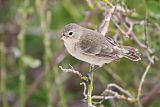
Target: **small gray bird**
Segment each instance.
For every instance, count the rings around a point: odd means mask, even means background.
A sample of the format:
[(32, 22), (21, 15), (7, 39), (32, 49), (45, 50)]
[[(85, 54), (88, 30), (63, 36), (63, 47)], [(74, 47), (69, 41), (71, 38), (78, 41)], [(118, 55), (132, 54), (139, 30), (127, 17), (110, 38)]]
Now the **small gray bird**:
[(121, 59), (119, 58), (125, 57), (133, 61), (137, 61), (141, 59), (137, 54), (137, 52), (138, 50), (132, 47), (126, 46), (122, 46), (120, 45), (112, 39), (110, 37), (104, 36), (100, 33), (97, 32), (93, 30), (88, 29), (74, 23), (69, 23), (71, 24), (66, 25), (63, 30), (62, 33), (62, 38), (64, 42), (64, 44), (68, 52), (74, 57), (80, 60), (94, 65), (99, 65), (97, 66), (102, 67), (105, 63), (109, 63), (114, 60)]

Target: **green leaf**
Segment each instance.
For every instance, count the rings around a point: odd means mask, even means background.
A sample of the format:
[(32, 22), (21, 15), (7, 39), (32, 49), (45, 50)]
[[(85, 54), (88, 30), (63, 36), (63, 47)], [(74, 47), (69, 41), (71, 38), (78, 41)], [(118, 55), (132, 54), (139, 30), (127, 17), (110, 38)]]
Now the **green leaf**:
[(41, 61), (39, 59), (35, 59), (30, 56), (24, 56), (22, 59), (25, 65), (31, 67), (32, 68), (36, 68), (40, 66), (41, 65)]

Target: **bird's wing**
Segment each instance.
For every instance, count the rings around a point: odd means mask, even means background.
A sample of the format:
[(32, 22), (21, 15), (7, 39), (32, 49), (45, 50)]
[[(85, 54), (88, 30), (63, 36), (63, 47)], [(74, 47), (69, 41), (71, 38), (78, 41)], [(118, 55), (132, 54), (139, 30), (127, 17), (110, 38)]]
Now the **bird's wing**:
[(113, 47), (108, 46), (105, 44), (104, 43), (101, 47), (100, 52), (96, 54), (96, 56), (103, 57), (104, 57), (107, 58), (105, 57), (110, 58), (117, 59), (118, 58), (117, 53)]
[(119, 46), (119, 44), (111, 38), (107, 36), (105, 36), (105, 39), (106, 43), (110, 43), (105, 45), (110, 45), (108, 44), (115, 46)]
[(77, 49), (76, 47), (76, 49), (80, 51), (78, 52), (84, 53), (82, 54), (94, 55), (98, 53), (99, 53), (100, 49), (98, 46), (98, 43), (93, 41), (90, 39), (85, 39), (80, 41), (76, 44)]
[(102, 57), (110, 57), (114, 59), (118, 59), (119, 57), (118, 53), (119, 53), (118, 47), (120, 47), (120, 45), (115, 41), (111, 38), (107, 36), (105, 36), (103, 43), (101, 46), (101, 50), (98, 55), (97, 53), (96, 55)]
[(79, 53), (80, 52), (87, 55), (92, 55), (100, 57), (107, 57), (116, 58), (117, 56), (115, 51), (114, 53), (114, 49), (108, 45), (104, 44), (105, 43), (100, 43), (96, 41), (93, 41), (89, 39), (84, 39), (86, 40), (79, 41), (79, 43), (77, 45), (78, 48), (76, 49), (80, 49)]

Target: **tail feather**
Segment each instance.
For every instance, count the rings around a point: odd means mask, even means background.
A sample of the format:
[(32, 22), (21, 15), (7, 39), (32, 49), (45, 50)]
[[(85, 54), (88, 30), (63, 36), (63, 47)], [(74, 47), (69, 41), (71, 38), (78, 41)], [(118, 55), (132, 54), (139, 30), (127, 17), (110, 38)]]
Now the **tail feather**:
[(133, 61), (136, 61), (141, 60), (141, 59), (138, 53), (138, 49), (131, 47), (127, 46), (123, 46), (123, 50), (124, 48), (123, 53), (124, 57), (125, 57)]

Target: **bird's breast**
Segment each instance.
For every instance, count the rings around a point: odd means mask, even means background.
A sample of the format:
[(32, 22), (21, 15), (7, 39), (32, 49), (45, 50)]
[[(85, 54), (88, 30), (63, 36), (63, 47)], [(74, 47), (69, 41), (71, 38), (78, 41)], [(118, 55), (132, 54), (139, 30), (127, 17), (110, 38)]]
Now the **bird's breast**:
[(64, 44), (67, 50), (71, 55), (75, 54), (75, 46), (77, 42), (78, 41), (74, 40), (68, 38), (68, 40), (67, 38), (64, 42)]
[(93, 55), (89, 55), (85, 54), (78, 49), (78, 47), (76, 47), (76, 43), (79, 41), (67, 40), (63, 42), (65, 43), (64, 44), (68, 52), (69, 53), (74, 57), (82, 61), (92, 64), (102, 66), (105, 62), (106, 64), (106, 60), (104, 60)]

